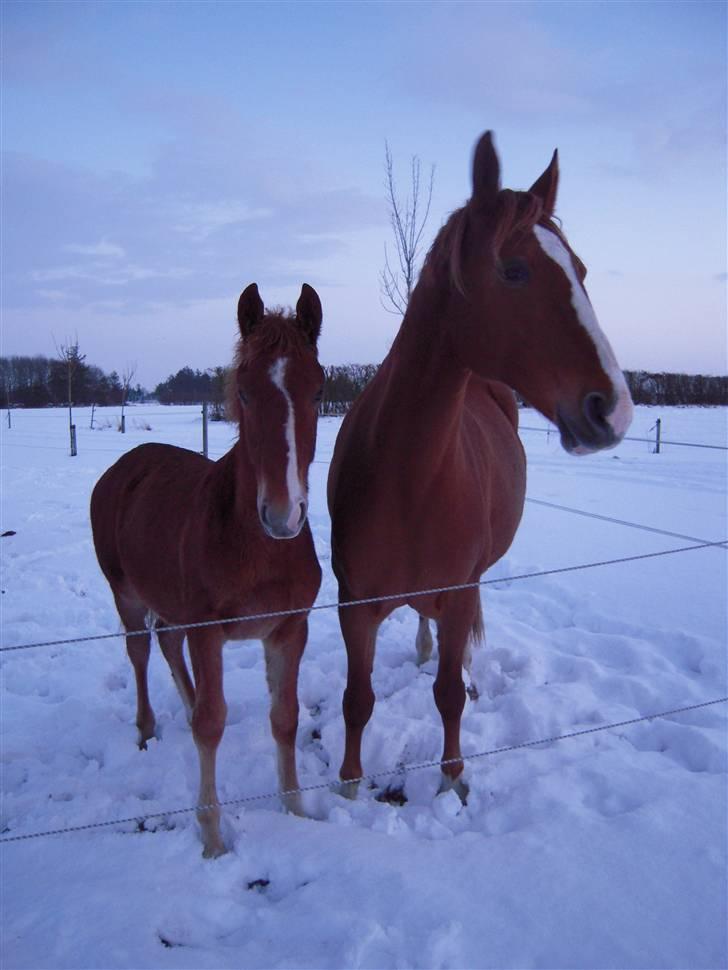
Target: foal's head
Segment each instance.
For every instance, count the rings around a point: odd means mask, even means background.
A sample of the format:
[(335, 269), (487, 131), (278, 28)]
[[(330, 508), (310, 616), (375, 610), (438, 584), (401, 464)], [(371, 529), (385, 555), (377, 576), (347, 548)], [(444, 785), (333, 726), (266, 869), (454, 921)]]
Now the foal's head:
[(452, 332), (456, 353), (461, 363), (485, 377), (501, 380), (513, 387), (559, 427), (563, 447), (574, 454), (584, 454), (618, 444), (631, 422), (632, 404), (626, 383), (607, 339), (600, 327), (584, 286), (586, 267), (571, 249), (559, 225), (553, 221), (558, 181), (557, 155), (527, 193), (500, 189), (500, 166), (489, 131), (477, 144), (473, 162), (473, 195), (466, 205), (452, 216), (433, 244), (422, 276), (446, 288), (449, 314), (455, 323)]
[(306, 521), (308, 502), (308, 469), (315, 451), (317, 412), (322, 393), (324, 373), (317, 359), (317, 345), (322, 319), (321, 303), (315, 289), (304, 283), (294, 314), (284, 311), (266, 313), (256, 285), (252, 283), (241, 294), (238, 304), (238, 320), (241, 336), (237, 351), (230, 398), (233, 412), (238, 420), (248, 456), (255, 469), (257, 488), (257, 509), (262, 526), (268, 535), (277, 539), (295, 538)]

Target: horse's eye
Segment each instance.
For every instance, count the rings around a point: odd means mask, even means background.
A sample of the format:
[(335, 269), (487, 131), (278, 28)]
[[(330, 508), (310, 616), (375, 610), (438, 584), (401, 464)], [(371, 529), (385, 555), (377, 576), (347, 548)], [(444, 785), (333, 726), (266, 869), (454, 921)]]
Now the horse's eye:
[(238, 395), (240, 402), (245, 407), (248, 403), (248, 397), (242, 390), (238, 390)]
[(519, 260), (512, 260), (505, 264), (501, 268), (501, 276), (504, 281), (510, 284), (517, 285), (521, 285), (527, 283), (530, 277), (530, 273), (526, 264)]

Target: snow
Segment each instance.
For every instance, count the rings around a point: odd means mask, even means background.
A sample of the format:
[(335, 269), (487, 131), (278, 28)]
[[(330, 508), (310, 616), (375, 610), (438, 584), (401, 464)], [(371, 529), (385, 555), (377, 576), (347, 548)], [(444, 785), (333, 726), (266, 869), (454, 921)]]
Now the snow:
[[(333, 785), (304, 795), (310, 819), (285, 815), (274, 798), (226, 808), (224, 815), (231, 851), (219, 860), (203, 861), (194, 813), (2, 844), (2, 967), (70, 967), (715, 968), (726, 966), (726, 704), (467, 762), (468, 806), (452, 792), (438, 794), (439, 769), (408, 770), (406, 765), (439, 758), (442, 732), (431, 692), (436, 659), (418, 668), (415, 661), (416, 616), (398, 610), (380, 629), (374, 677), (377, 705), (362, 748), (366, 772), (383, 772), (376, 789), (363, 784), (355, 802), (333, 789), (343, 749), (342, 697), (346, 658), (334, 609), (313, 612), (300, 680), (299, 772), (302, 785)], [(488, 644), (474, 656), (472, 673), (481, 695), (467, 701), (461, 734), (466, 755), (575, 731), (726, 696), (726, 552), (721, 547), (518, 581), (519, 574), (676, 548), (691, 542), (530, 503), (514, 546), (488, 576), (500, 581), (483, 589)], [(197, 757), (180, 701), (159, 650), (153, 652), (149, 680), (161, 736), (143, 753), (136, 746), (134, 681), (121, 638), (4, 653), (2, 683), (3, 838), (190, 807), (197, 791)], [(2, 645), (114, 633), (120, 629), (108, 588), (95, 563), (88, 521), (89, 492), (102, 471), (126, 449), (149, 439), (201, 448), (200, 409), (145, 406), (128, 409), (126, 436), (115, 433), (115, 411), (77, 412), (79, 455), (68, 457), (67, 411), (14, 411), (9, 431), (3, 414), (1, 522), (2, 579)], [(525, 430), (530, 497), (708, 541), (726, 539), (726, 452), (665, 445), (659, 456), (645, 443), (625, 442), (614, 451), (576, 460), (561, 451), (557, 434)], [(261, 645), (253, 641), (225, 646), (228, 721), (218, 760), (221, 800), (274, 792), (277, 786)], [(631, 433), (642, 438), (661, 416), (663, 439), (726, 445), (726, 409), (637, 409)], [(309, 514), (325, 574), (318, 603), (335, 602), (337, 590), (330, 568), (325, 481), (339, 419), (321, 419)], [(211, 454), (220, 456), (233, 440), (230, 425), (210, 427)], [(386, 784), (405, 788), (405, 805), (376, 800)], [(538, 414), (523, 411), (523, 426), (546, 428)]]

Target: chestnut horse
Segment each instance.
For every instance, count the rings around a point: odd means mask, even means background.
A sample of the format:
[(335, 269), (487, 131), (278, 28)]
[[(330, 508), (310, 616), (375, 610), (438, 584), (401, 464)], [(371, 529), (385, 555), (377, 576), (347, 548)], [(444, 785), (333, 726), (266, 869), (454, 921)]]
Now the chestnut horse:
[[(560, 428), (562, 446), (571, 454), (585, 454), (616, 445), (627, 431), (633, 409), (628, 389), (582, 284), (587, 272), (553, 219), (558, 179), (557, 155), (527, 193), (501, 189), (499, 163), (489, 131), (481, 137), (474, 151), (471, 200), (451, 216), (434, 241), (394, 343), (379, 370), (342, 422), (327, 485), (332, 524), (332, 559), (342, 602), (479, 581), (482, 573), (508, 550), (522, 516), (527, 466), (518, 434), (518, 414), (512, 387)], [(437, 622), (439, 660), (433, 693), (444, 727), (442, 788), (454, 787), (464, 800), (467, 790), (461, 777), (460, 722), (466, 696), (461, 672), (471, 641), (483, 634), (479, 590), (469, 589), (340, 608), (339, 616), (348, 656), (348, 677), (343, 703), (347, 739), (341, 773), (345, 793), (354, 798), (361, 773), (361, 740), (374, 705), (371, 677), (378, 626), (397, 607), (407, 603), (421, 614), (417, 645), (420, 662), (428, 657), (432, 644), (427, 618)]]
[[(192, 451), (164, 444), (145, 444), (125, 454), (99, 480), (91, 497), (91, 521), (98, 562), (111, 587), (122, 623), (128, 632), (143, 630), (148, 613), (153, 614), (157, 627), (227, 619), (245, 615), (311, 606), (322, 579), (307, 519), (307, 477), (315, 447), (317, 412), (324, 379), (316, 351), (322, 316), (318, 294), (304, 283), (295, 313), (266, 313), (255, 283), (249, 285), (238, 301), (239, 341), (229, 399), (239, 424), (239, 437), (232, 449), (216, 463)], [(307, 614), (156, 632), (190, 720), (200, 762), (199, 818), (206, 858), (224, 853), (215, 778), (216, 752), (224, 730), (226, 707), (223, 691), (222, 645), (228, 639), (263, 639), (271, 701), (270, 720), (278, 751), (278, 773), (282, 790), (298, 789), (295, 746), (298, 717), (297, 682), (299, 663), (307, 640)], [(155, 721), (146, 686), (150, 635), (127, 635), (127, 650), (136, 675), (138, 740), (142, 748), (155, 733)], [(186, 633), (194, 677), (193, 687), (182, 652)], [(289, 795), (285, 807), (300, 814), (299, 796)]]

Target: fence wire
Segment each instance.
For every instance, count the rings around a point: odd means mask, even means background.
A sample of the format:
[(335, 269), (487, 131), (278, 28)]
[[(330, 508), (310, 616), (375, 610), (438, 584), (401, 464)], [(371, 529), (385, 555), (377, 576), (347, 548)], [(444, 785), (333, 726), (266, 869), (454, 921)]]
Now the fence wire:
[[(537, 571), (510, 576), (383, 595), (345, 601), (338, 601), (310, 606), (240, 615), (235, 617), (178, 624), (159, 625), (154, 627), (155, 632), (187, 631), (195, 629), (306, 614), (317, 611), (352, 607), (399, 601), (404, 605), (411, 599), (450, 592), (457, 592), (488, 586), (569, 573), (595, 568), (652, 559), (707, 548), (728, 546), (728, 539), (716, 541), (700, 542), (696, 544), (672, 549)], [(0, 653), (115, 639), (150, 635), (151, 630), (148, 626), (141, 630), (92, 635), (0, 647)]]
[(26, 841), (57, 835), (82, 832), (114, 826), (132, 824), (139, 826), (148, 821), (219, 808), (237, 806), (313, 792), (336, 789), (337, 785), (352, 785), (421, 770), (444, 767), (466, 761), (472, 761), (529, 748), (537, 748), (544, 745), (594, 734), (605, 731), (628, 727), (643, 722), (676, 715), (728, 702), (728, 696), (672, 709), (535, 740), (526, 741), (444, 760), (399, 764), (395, 767), (338, 783), (324, 782), (288, 790), (282, 790), (224, 800), (215, 803), (192, 806), (98, 822), (0, 838), (0, 842), (7, 843)]

